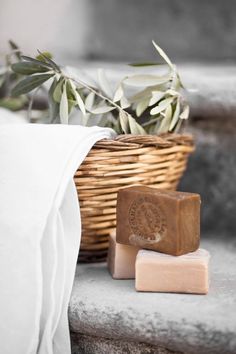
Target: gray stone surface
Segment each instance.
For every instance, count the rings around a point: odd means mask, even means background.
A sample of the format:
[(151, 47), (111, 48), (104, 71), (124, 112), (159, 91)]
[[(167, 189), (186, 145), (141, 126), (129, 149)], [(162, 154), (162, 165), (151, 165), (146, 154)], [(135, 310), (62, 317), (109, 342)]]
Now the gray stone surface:
[(183, 82), (187, 90), (186, 94), (191, 108), (191, 117), (203, 118), (209, 120), (214, 120), (218, 119), (221, 123), (220, 130), (224, 130), (224, 125), (229, 120), (234, 120), (234, 124), (236, 124), (236, 92), (235, 88), (236, 80), (236, 65), (228, 65), (222, 62), (220, 65), (208, 64), (187, 64), (179, 66), (179, 71)]
[(79, 333), (71, 333), (72, 349), (72, 354), (182, 354), (182, 353), (166, 349), (159, 346), (154, 346), (143, 343), (131, 342), (120, 339), (121, 340), (109, 339), (101, 337), (95, 337), (90, 335), (86, 335)]
[(201, 126), (200, 122), (195, 122), (189, 130), (192, 132), (196, 142), (196, 151), (190, 158), (187, 170), (180, 184), (179, 189), (186, 191), (200, 193), (202, 201), (201, 208), (201, 224), (203, 232), (212, 234), (221, 238), (223, 234), (235, 238), (236, 222), (235, 214), (236, 204), (236, 190), (235, 186), (236, 174), (236, 136), (234, 128), (225, 132), (221, 130), (220, 124), (215, 124), (214, 128), (205, 124)]
[(135, 293), (133, 280), (112, 280), (104, 264), (78, 265), (75, 281), (70, 303), (69, 313), (71, 332), (92, 336), (138, 343), (144, 343), (154, 346), (160, 346), (170, 350), (183, 352), (189, 354), (209, 353), (214, 354), (232, 354), (236, 352), (236, 259), (235, 255), (236, 249), (236, 242), (228, 239), (224, 239), (222, 234), (222, 240), (203, 241), (202, 246), (209, 250), (212, 256), (210, 270), (211, 285), (209, 295), (164, 294), (158, 293)]
[(183, 61), (189, 61), (208, 60), (212, 62), (222, 59), (235, 59), (236, 50), (235, 41), (236, 29), (235, 16), (236, 4), (234, 0), (228, 0), (224, 1), (218, 0), (124, 0), (87, 0), (87, 10), (91, 25), (87, 32), (87, 45), (85, 49), (85, 57), (106, 60), (126, 60), (130, 61), (152, 59), (154, 55), (150, 42), (153, 38), (163, 46), (174, 60)]

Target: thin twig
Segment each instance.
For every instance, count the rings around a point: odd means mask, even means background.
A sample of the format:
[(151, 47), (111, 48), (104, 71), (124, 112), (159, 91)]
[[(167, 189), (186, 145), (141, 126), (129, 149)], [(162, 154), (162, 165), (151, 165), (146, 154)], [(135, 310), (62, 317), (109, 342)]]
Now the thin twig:
[(161, 119), (163, 117), (158, 117), (156, 118), (155, 118), (151, 120), (150, 120), (147, 122), (142, 123), (142, 126), (145, 127), (151, 125)]
[(84, 82), (81, 80), (76, 79), (68, 77), (64, 77), (67, 79), (71, 80), (75, 83), (83, 86), (89, 90), (102, 99), (108, 102), (112, 105), (117, 109), (120, 111), (124, 111), (125, 113), (127, 112), (123, 110), (122, 107), (121, 107), (110, 99), (99, 92), (95, 89), (88, 85)]

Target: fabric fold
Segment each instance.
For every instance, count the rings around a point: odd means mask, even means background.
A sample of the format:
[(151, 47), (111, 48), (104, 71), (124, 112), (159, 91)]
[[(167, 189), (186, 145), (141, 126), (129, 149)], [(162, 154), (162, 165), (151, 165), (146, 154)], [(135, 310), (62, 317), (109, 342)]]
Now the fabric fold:
[(81, 226), (78, 199), (73, 179), (74, 174), (96, 141), (105, 138), (112, 138), (116, 134), (110, 129), (106, 128), (74, 126), (29, 124), (11, 125), (2, 124), (0, 128), (0, 282), (0, 352), (6, 354), (70, 354), (70, 343), (67, 313), (80, 243)]

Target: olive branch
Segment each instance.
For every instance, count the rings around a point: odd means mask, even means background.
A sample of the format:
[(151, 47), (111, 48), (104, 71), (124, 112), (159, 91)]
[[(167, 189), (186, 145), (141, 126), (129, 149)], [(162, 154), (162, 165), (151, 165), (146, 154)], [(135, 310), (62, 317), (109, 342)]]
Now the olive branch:
[[(154, 41), (153, 44), (158, 53), (164, 61), (164, 63), (150, 62), (133, 64), (129, 64), (136, 67), (153, 66), (164, 66), (168, 71), (161, 75), (151, 74), (138, 74), (126, 76), (118, 84), (115, 90), (112, 90), (109, 82), (103, 70), (98, 70), (98, 87), (88, 84), (81, 79), (67, 74), (52, 58), (51, 54), (38, 51), (38, 56), (34, 58), (20, 54), (19, 61), (11, 65), (12, 72), (22, 77), (12, 90), (12, 97), (19, 97), (28, 94), (33, 91), (30, 99), (28, 111), (29, 115), (31, 111), (34, 99), (38, 91), (47, 82), (51, 82), (48, 91), (49, 117), (51, 124), (59, 121), (64, 124), (69, 123), (71, 113), (75, 108), (81, 112), (83, 125), (88, 125), (92, 116), (99, 116), (101, 124), (112, 127), (117, 133), (134, 134), (161, 133), (178, 131), (183, 120), (187, 119), (189, 114), (189, 107), (181, 95), (181, 91), (183, 87), (175, 65), (171, 62), (169, 58)], [(127, 94), (127, 87), (137, 90), (131, 96)], [(138, 119), (144, 114), (148, 114), (148, 118), (142, 122)]]

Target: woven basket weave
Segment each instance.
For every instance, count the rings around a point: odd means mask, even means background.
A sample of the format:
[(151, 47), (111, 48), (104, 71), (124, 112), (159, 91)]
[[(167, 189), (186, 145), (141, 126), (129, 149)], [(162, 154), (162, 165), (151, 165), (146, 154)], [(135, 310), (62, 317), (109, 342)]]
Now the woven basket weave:
[(81, 166), (77, 171), (74, 178), (79, 197), (82, 223), (82, 237), (79, 261), (84, 262), (102, 261), (106, 258), (108, 246), (108, 239), (109, 233), (115, 229), (116, 223), (116, 200), (118, 190), (133, 185), (147, 185), (151, 187), (173, 190), (177, 187), (179, 181), (185, 169), (189, 154), (195, 149), (191, 135), (184, 135), (166, 134), (161, 136), (145, 135), (147, 136), (121, 135), (114, 140), (102, 140), (95, 144)]

